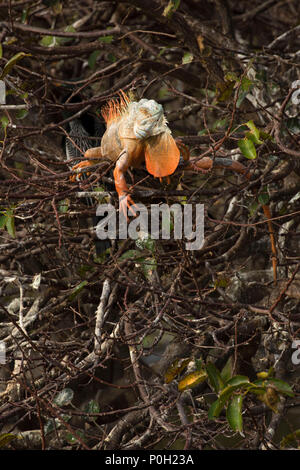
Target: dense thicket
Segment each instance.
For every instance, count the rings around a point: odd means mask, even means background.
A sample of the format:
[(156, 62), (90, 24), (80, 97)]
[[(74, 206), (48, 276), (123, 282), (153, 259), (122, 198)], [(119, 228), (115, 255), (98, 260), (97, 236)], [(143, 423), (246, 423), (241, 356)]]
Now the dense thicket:
[[(0, 422), (3, 444), (9, 448), (82, 449), (170, 449), (275, 448), (299, 445), (299, 355), (297, 351), (300, 324), (299, 217), (300, 206), (299, 93), (299, 30), (300, 6), (298, 1), (182, 1), (134, 0), (123, 2), (88, 0), (5, 0), (0, 3), (1, 84), (6, 86), (6, 99), (1, 106), (0, 205), (0, 339), (7, 355), (1, 366)], [(100, 113), (101, 107), (122, 89), (135, 99), (148, 98), (163, 104), (172, 134), (188, 146), (193, 156), (236, 159), (248, 169), (247, 176), (216, 167), (206, 173), (188, 173), (178, 169), (169, 186), (151, 177), (143, 167), (127, 175), (134, 201), (146, 204), (205, 204), (205, 242), (200, 250), (187, 251), (184, 240), (150, 240), (145, 233), (140, 239), (114, 242), (103, 255), (96, 257), (92, 219), (99, 201), (118, 205), (110, 168), (97, 163), (86, 179), (72, 183), (70, 165), (65, 156), (65, 141), (72, 139), (72, 121)], [(98, 190), (100, 196), (87, 206), (78, 192)], [(214, 401), (221, 408), (217, 411), (210, 408)]]

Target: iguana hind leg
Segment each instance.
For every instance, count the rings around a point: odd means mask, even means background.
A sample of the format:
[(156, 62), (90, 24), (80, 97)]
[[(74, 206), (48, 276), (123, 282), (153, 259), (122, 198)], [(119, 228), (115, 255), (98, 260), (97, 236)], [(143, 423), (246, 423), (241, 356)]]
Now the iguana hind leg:
[(195, 157), (191, 159), (189, 149), (178, 137), (175, 141), (181, 153), (183, 159), (186, 164), (185, 169), (190, 170), (206, 173), (213, 167), (220, 168), (228, 169), (240, 173), (245, 174), (248, 179), (249, 177), (249, 173), (247, 167), (240, 163), (241, 162), (234, 161), (228, 158), (222, 158), (216, 157), (214, 160), (209, 157), (204, 157), (199, 160)]
[(185, 168), (188, 170), (204, 172), (205, 173), (209, 171), (212, 167), (228, 169), (235, 172), (243, 174), (248, 178), (250, 177), (249, 173), (248, 168), (239, 162), (232, 160), (229, 158), (224, 158), (216, 157), (214, 160), (209, 157), (204, 157), (198, 161), (197, 158), (190, 159)]

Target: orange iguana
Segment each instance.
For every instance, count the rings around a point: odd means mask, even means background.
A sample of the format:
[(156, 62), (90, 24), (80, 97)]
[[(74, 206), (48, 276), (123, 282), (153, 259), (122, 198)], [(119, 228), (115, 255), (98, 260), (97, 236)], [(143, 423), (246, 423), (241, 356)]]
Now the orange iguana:
[[(102, 114), (106, 123), (106, 130), (102, 138), (100, 147), (90, 148), (84, 154), (87, 159), (97, 159), (104, 158), (116, 162), (114, 172), (115, 186), (119, 196), (119, 209), (127, 216), (127, 207), (135, 216), (134, 205), (125, 180), (125, 173), (131, 167), (138, 167), (145, 162), (147, 171), (155, 177), (167, 177), (175, 172), (180, 160), (180, 148), (185, 163), (182, 169), (193, 171), (207, 171), (213, 167), (220, 167), (241, 173), (250, 178), (247, 168), (242, 164), (227, 158), (213, 158), (205, 157), (199, 160), (197, 158), (191, 159), (187, 147), (173, 138), (164, 115), (162, 106), (153, 100), (143, 99), (137, 102), (130, 100), (125, 93), (121, 91), (119, 100), (110, 100), (102, 110)], [(274, 280), (276, 280), (276, 250), (271, 221), (268, 222), (272, 248), (273, 260)], [(73, 169), (81, 168), (92, 165), (94, 161), (86, 160), (75, 165)], [(263, 206), (264, 212), (268, 220), (270, 219), (269, 206)]]
[[(137, 102), (130, 100), (125, 93), (121, 91), (119, 100), (110, 100), (102, 110), (102, 114), (105, 120), (107, 128), (102, 138), (100, 147), (90, 148), (85, 153), (85, 157), (93, 160), (103, 158), (116, 162), (114, 173), (115, 186), (119, 196), (120, 210), (127, 214), (127, 207), (134, 215), (133, 204), (125, 179), (125, 173), (131, 167), (138, 167), (145, 162), (147, 171), (155, 177), (167, 177), (175, 172), (180, 160), (180, 147), (183, 151), (183, 159), (187, 162), (189, 158), (189, 153), (186, 147), (179, 142), (175, 142), (167, 123), (162, 106), (153, 100), (143, 99)], [(215, 160), (206, 157), (198, 161), (185, 163), (184, 169), (203, 171), (210, 169), (213, 165), (219, 167), (228, 168), (236, 172), (246, 173), (247, 169), (241, 164), (225, 158), (215, 158)], [(73, 169), (82, 168), (93, 164), (92, 160), (86, 160), (75, 165)]]

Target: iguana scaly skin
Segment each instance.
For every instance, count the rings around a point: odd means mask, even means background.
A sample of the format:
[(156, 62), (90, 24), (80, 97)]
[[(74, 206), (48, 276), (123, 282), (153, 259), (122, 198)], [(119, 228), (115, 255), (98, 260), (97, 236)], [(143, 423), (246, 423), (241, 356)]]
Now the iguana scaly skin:
[(101, 110), (107, 126), (101, 142), (101, 146), (89, 149), (84, 153), (87, 160), (75, 165), (73, 170), (94, 164), (92, 160), (103, 158), (116, 162), (114, 173), (115, 186), (119, 196), (119, 209), (127, 215), (127, 208), (135, 215), (134, 203), (129, 194), (125, 178), (126, 171), (131, 167), (137, 168), (145, 162), (147, 171), (155, 177), (167, 177), (175, 172), (180, 160), (180, 147), (185, 163), (183, 169), (193, 171), (207, 171), (213, 167), (219, 167), (246, 174), (248, 169), (240, 163), (227, 158), (217, 158), (213, 160), (207, 156), (200, 160), (194, 159), (189, 160), (189, 152), (186, 146), (174, 140), (165, 118), (162, 106), (153, 100), (143, 99), (137, 102), (130, 100), (125, 93), (121, 91), (119, 100), (112, 100)]
[[(111, 100), (102, 110), (102, 114), (106, 122), (107, 127), (102, 139), (100, 147), (91, 148), (85, 152), (85, 158), (90, 159), (105, 158), (116, 162), (114, 173), (115, 186), (119, 196), (120, 210), (126, 213), (128, 207), (131, 212), (136, 213), (132, 207), (134, 203), (128, 193), (128, 189), (125, 179), (125, 174), (129, 167), (138, 168), (144, 162), (149, 173), (156, 177), (165, 177), (171, 175), (177, 168), (180, 157), (180, 151), (173, 138), (164, 115), (162, 106), (153, 100), (143, 99), (137, 102), (131, 100), (121, 91), (119, 101)], [(92, 165), (92, 161), (88, 160), (75, 165), (74, 169)]]

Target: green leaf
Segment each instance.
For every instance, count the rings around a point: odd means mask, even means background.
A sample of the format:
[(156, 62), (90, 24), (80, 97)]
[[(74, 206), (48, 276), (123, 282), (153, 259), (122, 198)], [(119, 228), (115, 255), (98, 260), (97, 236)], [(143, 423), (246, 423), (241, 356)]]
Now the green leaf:
[(80, 430), (76, 430), (76, 436), (70, 433), (69, 432), (66, 436), (66, 438), (71, 445), (76, 444), (78, 444), (78, 440), (77, 436), (83, 441), (85, 441), (85, 437), (84, 432)]
[(255, 125), (253, 121), (254, 120), (251, 120), (247, 122), (246, 125), (250, 130), (253, 134), (255, 134), (258, 139), (259, 137), (259, 131)]
[(27, 116), (28, 112), (28, 110), (26, 109), (22, 109), (18, 110), (16, 114), (16, 118), (21, 120), (25, 118)]
[(228, 382), (228, 380), (232, 377), (233, 371), (233, 360), (232, 356), (230, 356), (227, 361), (220, 374), (223, 381), (224, 382)]
[(249, 206), (248, 208), (250, 216), (250, 217), (254, 217), (253, 216), (256, 212), (258, 207), (258, 203), (257, 201), (253, 201)]
[(219, 396), (219, 402), (220, 412), (223, 407), (224, 407), (226, 402), (237, 389), (244, 388), (248, 388), (252, 385), (251, 384), (248, 377), (244, 376), (236, 375), (227, 381)]
[(2, 433), (4, 434), (0, 434), (0, 448), (1, 448), (5, 446), (10, 442), (15, 439), (16, 439), (20, 438), (16, 435), (9, 433)]
[(81, 265), (78, 269), (78, 273), (81, 277), (85, 277), (86, 273), (91, 272), (92, 272), (96, 269), (89, 265)]
[(256, 138), (256, 136), (252, 133), (251, 132), (247, 132), (245, 135), (245, 137), (251, 140), (255, 145), (259, 145), (263, 143), (264, 142)]
[(90, 68), (90, 69), (94, 69), (96, 64), (96, 62), (98, 57), (101, 52), (100, 50), (94, 50), (90, 55), (88, 59), (88, 64)]
[(9, 123), (9, 118), (8, 120), (7, 116), (2, 116), (0, 119), (1, 124), (3, 129), (5, 130), (7, 126)]
[(48, 36), (44, 36), (40, 41), (39, 44), (44, 47), (50, 47), (55, 46), (57, 42), (56, 43), (56, 38), (54, 36), (46, 35)]
[(2, 215), (1, 217), (0, 215), (0, 229), (4, 229), (6, 225), (7, 221), (7, 217), (6, 215)]
[(128, 250), (122, 254), (119, 259), (121, 260), (130, 259), (135, 259), (135, 260), (140, 257), (141, 253), (139, 251), (135, 250)]
[(276, 378), (271, 377), (265, 380), (259, 380), (254, 382), (254, 384), (267, 387), (267, 386), (271, 386), (275, 388), (278, 392), (284, 395), (286, 395), (290, 397), (294, 397), (294, 393), (290, 385), (284, 381)]
[(218, 399), (210, 406), (208, 413), (208, 418), (210, 419), (214, 419), (219, 416), (219, 415), (224, 407), (226, 402), (226, 400), (222, 400)]
[(156, 258), (145, 258), (147, 259), (142, 259), (141, 266), (142, 271), (146, 279), (151, 280), (154, 272), (157, 268), (157, 263), (155, 259)]
[(27, 56), (31, 56), (33, 54), (27, 54), (23, 52), (18, 52), (20, 53), (15, 54), (5, 65), (1, 74), (0, 79), (3, 79), (11, 70), (16, 63), (23, 58)]
[(62, 11), (62, 7), (63, 9), (62, 3), (58, 0), (54, 2), (51, 6), (53, 13), (56, 15), (60, 14)]
[(149, 238), (145, 240), (145, 248), (152, 252), (153, 253), (155, 252), (156, 246), (156, 241), (150, 238)]
[(117, 59), (115, 55), (111, 53), (110, 52), (107, 56), (107, 59), (111, 62), (113, 63), (116, 62)]
[(141, 250), (146, 249), (152, 252), (153, 254), (155, 251), (156, 244), (155, 240), (151, 239), (150, 237), (148, 238), (144, 237), (146, 238), (138, 238), (135, 242), (137, 248)]
[(220, 373), (213, 363), (209, 363), (206, 365), (206, 369), (208, 376), (209, 381), (213, 390), (217, 393), (223, 388), (224, 384)]
[(235, 72), (229, 71), (231, 72), (227, 72), (224, 77), (225, 81), (230, 82), (237, 82), (239, 79)]
[(254, 144), (251, 140), (246, 137), (243, 139), (241, 139), (238, 141), (238, 145), (241, 151), (246, 158), (250, 159), (254, 159), (257, 157), (256, 150)]
[(189, 52), (185, 52), (187, 53), (184, 53), (182, 60), (182, 64), (192, 63), (191, 62), (193, 61), (194, 57), (195, 56), (191, 53)]
[(23, 176), (25, 165), (25, 163), (21, 162), (16, 162), (18, 161), (14, 162), (14, 166), (17, 170), (18, 175), (21, 177)]
[(59, 201), (58, 207), (58, 211), (61, 213), (67, 213), (70, 206), (70, 200), (71, 199), (67, 198), (66, 199)]
[(15, 232), (15, 219), (11, 212), (10, 210), (7, 214), (6, 227), (6, 228), (8, 232), (11, 237), (15, 238), (16, 233)]
[(217, 400), (218, 404), (215, 410), (215, 417), (219, 416), (220, 413), (224, 407), (228, 400), (235, 391), (236, 388), (240, 388), (238, 387), (226, 387), (221, 394)]
[(157, 53), (157, 58), (161, 57), (168, 48), (166, 47), (157, 46), (161, 49), (160, 50), (158, 54)]
[(218, 417), (227, 402), (234, 393), (236, 389), (240, 388), (239, 384), (238, 386), (230, 386), (223, 389), (218, 399), (212, 405), (212, 409), (211, 414), (212, 412), (212, 418)]
[(0, 43), (0, 58), (2, 58), (3, 54), (3, 50), (2, 43)]
[(76, 30), (73, 25), (68, 25), (64, 28), (64, 32), (72, 32), (76, 33)]
[(230, 279), (228, 278), (217, 277), (214, 283), (214, 287), (215, 289), (221, 287), (221, 288), (225, 288), (229, 285), (230, 281)]
[(265, 386), (261, 386), (254, 384), (250, 384), (252, 385), (248, 388), (248, 392), (254, 393), (255, 395), (260, 396), (266, 393), (266, 388)]
[(250, 388), (252, 384), (250, 382), (248, 377), (239, 375), (236, 375), (227, 381), (226, 386), (221, 392), (218, 399), (212, 404), (209, 410), (208, 415), (209, 419), (214, 419), (212, 418), (218, 417), (227, 402), (235, 392), (237, 389), (244, 388)]
[(222, 83), (218, 83), (217, 86), (217, 101), (219, 102), (223, 102), (227, 101), (231, 98), (235, 84), (235, 82), (233, 81), (227, 81), (229, 82)]
[(241, 386), (245, 384), (249, 384), (250, 382), (248, 377), (247, 376), (239, 375), (235, 375), (235, 376), (228, 380), (225, 384), (228, 388), (228, 386), (233, 387)]
[(89, 282), (85, 280), (78, 284), (72, 291), (69, 297), (69, 300), (73, 301), (84, 288), (88, 283)]
[(110, 43), (112, 42), (114, 37), (111, 35), (107, 35), (109, 36), (103, 36), (98, 38), (98, 41), (105, 43)]
[(171, 18), (172, 15), (178, 8), (180, 4), (180, 0), (170, 0), (168, 4), (165, 8), (162, 15), (166, 17)]
[(187, 359), (177, 359), (170, 365), (165, 373), (165, 383), (167, 384), (174, 380), (186, 367), (189, 364), (190, 360), (189, 358)]
[(237, 432), (242, 433), (243, 429), (242, 409), (243, 397), (242, 395), (234, 395), (231, 399), (228, 405), (226, 412), (226, 417), (229, 424), (233, 431)]
[(16, 234), (15, 231), (15, 227), (14, 208), (12, 207), (5, 210), (0, 211), (2, 214), (1, 219), (0, 228), (4, 229), (5, 227), (8, 232), (14, 239)]
[(241, 105), (244, 100), (248, 94), (248, 91), (245, 91), (241, 89), (240, 90), (237, 101), (236, 106), (238, 108), (240, 108)]
[(197, 370), (203, 369), (203, 360), (200, 358), (195, 358), (196, 371)]
[(257, 394), (257, 397), (267, 406), (275, 413), (278, 413), (279, 393), (272, 387), (267, 387), (265, 393), (261, 394)]
[(215, 401), (214, 401), (212, 405), (210, 407), (207, 415), (209, 420), (210, 419), (215, 419), (221, 412), (224, 405), (223, 405), (221, 409), (219, 411), (220, 403), (219, 399)]
[(215, 121), (214, 122), (212, 126), (212, 130), (220, 129), (224, 129), (227, 125), (228, 127), (228, 119), (226, 118), (222, 118), (224, 119), (218, 119)]
[(258, 196), (258, 200), (261, 205), (268, 205), (270, 201), (269, 194), (268, 196), (267, 188), (264, 188), (263, 192), (261, 192)]
[(26, 21), (28, 17), (29, 12), (29, 8), (25, 8), (27, 9), (23, 9), (22, 12), (21, 19), (21, 23), (23, 23), (23, 25)]
[[(50, 35), (44, 36), (39, 42), (40, 45), (44, 47), (50, 47), (59, 46), (74, 40), (74, 38), (70, 37), (64, 37), (54, 36)], [(76, 30), (73, 25), (69, 25), (65, 27), (63, 31), (66, 32), (76, 33)], [(51, 29), (49, 31), (51, 34)]]
[(300, 135), (300, 118), (298, 117), (293, 117), (285, 120), (285, 123), (290, 132)]
[(47, 420), (44, 426), (44, 431), (45, 435), (46, 435), (54, 431), (55, 427), (55, 421), (54, 419), (51, 419)]
[(260, 138), (263, 140), (272, 140), (270, 141), (275, 142), (275, 139), (269, 134), (263, 131), (260, 131)]
[(65, 414), (61, 414), (60, 417), (62, 419), (56, 418), (54, 419), (52, 418), (48, 420), (47, 421), (44, 426), (44, 431), (45, 435), (46, 435), (52, 432), (57, 429), (64, 427), (62, 421), (66, 422), (70, 421), (71, 417), (71, 415)]
[(205, 381), (207, 377), (207, 373), (204, 369), (202, 370), (196, 371), (189, 374), (180, 381), (179, 381), (178, 385), (178, 389), (179, 391), (183, 391), (187, 389), (196, 387), (199, 384)]
[(299, 449), (300, 431), (300, 429), (298, 429), (293, 432), (287, 435), (281, 440), (280, 447), (281, 449), (286, 447), (290, 444), (294, 443), (294, 446), (292, 447), (295, 447)]
[(253, 85), (253, 82), (249, 79), (247, 77), (243, 77), (241, 83), (241, 87), (243, 91), (248, 92), (250, 91)]
[(246, 124), (248, 128), (249, 128), (251, 132), (246, 134), (246, 137), (251, 139), (253, 143), (258, 144), (258, 145), (263, 143), (262, 139), (261, 141), (260, 138), (260, 132), (258, 128), (255, 125), (252, 119), (246, 123)]
[[(84, 411), (87, 413), (98, 413), (100, 412), (100, 408), (98, 402), (94, 400), (92, 400), (87, 403), (88, 404), (84, 407)], [(96, 419), (96, 417), (93, 417), (93, 419)]]

